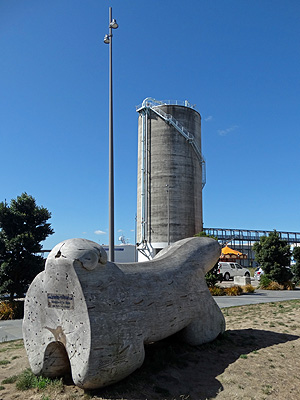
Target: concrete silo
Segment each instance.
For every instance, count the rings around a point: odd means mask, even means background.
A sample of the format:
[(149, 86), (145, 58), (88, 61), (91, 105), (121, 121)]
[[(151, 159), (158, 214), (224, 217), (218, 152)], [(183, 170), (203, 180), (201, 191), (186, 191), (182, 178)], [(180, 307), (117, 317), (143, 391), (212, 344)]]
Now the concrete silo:
[(147, 97), (137, 109), (139, 114), (138, 127), (138, 174), (137, 197), (137, 238), (139, 253), (139, 260), (153, 257), (159, 250), (176, 241), (193, 235), (203, 230), (202, 201), (202, 189), (205, 183), (205, 163), (201, 153), (201, 116), (188, 101), (180, 103), (171, 101), (161, 102)]

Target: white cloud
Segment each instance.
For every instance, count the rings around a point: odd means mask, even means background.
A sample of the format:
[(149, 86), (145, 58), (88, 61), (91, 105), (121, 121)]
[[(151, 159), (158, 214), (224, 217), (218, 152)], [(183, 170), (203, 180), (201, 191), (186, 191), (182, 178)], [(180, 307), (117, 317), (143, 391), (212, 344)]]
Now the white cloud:
[(218, 130), (218, 134), (222, 136), (226, 136), (229, 133), (237, 129), (238, 127), (239, 126), (236, 125), (232, 126), (228, 128), (220, 130)]
[(214, 118), (212, 116), (208, 116), (203, 119), (207, 122), (208, 122), (212, 120)]
[(99, 230), (97, 230), (93, 232), (97, 235), (105, 235), (106, 233), (106, 232)]
[(121, 229), (119, 229), (118, 232), (123, 232), (123, 230)]

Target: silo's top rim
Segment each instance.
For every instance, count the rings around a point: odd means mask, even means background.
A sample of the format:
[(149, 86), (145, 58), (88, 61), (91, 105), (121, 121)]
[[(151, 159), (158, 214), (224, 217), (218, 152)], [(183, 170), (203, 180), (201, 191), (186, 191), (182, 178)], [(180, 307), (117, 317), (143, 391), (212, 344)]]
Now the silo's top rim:
[(164, 105), (177, 105), (187, 107), (192, 109), (198, 112), (196, 109), (196, 105), (191, 103), (187, 100), (182, 101), (178, 100), (157, 100), (153, 98), (149, 97), (145, 99), (144, 100), (141, 105), (136, 106), (136, 110), (138, 113), (141, 109), (146, 108), (159, 106)]

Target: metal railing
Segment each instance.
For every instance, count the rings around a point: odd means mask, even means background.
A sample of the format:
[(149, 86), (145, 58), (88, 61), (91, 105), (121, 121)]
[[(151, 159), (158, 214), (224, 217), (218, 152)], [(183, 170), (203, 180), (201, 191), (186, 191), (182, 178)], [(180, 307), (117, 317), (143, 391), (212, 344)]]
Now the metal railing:
[(150, 97), (147, 97), (140, 105), (136, 106), (136, 110), (138, 111), (140, 109), (146, 107), (152, 107), (162, 105), (178, 105), (188, 107), (196, 110), (196, 106), (195, 104), (191, 104), (188, 100), (180, 101), (182, 100), (162, 100), (160, 101)]

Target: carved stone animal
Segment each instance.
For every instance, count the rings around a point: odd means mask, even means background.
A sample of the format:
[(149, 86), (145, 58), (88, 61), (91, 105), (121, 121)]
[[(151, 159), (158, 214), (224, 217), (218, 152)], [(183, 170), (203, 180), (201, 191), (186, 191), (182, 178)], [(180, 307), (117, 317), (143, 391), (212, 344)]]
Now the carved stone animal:
[(34, 279), (26, 295), (23, 328), (24, 341), (31, 368), (34, 373), (50, 377), (63, 376), (71, 369), (72, 378), (75, 384), (86, 389), (98, 388), (119, 381), (141, 366), (145, 358), (144, 344), (160, 340), (178, 332), (183, 340), (192, 345), (197, 345), (211, 341), (224, 331), (225, 327), (224, 317), (209, 291), (205, 282), (205, 273), (213, 267), (220, 255), (220, 246), (214, 239), (194, 237), (179, 241), (161, 251), (155, 259), (147, 262), (122, 264), (107, 262), (106, 251), (96, 243), (82, 239), (67, 240), (55, 246), (47, 258), (45, 270)]

